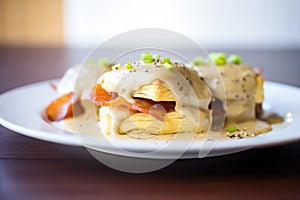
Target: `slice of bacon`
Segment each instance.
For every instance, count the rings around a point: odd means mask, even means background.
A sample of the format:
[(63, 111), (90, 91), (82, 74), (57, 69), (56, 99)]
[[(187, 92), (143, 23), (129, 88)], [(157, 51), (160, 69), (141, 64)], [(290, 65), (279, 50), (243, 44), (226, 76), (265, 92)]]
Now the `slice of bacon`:
[(164, 115), (168, 112), (173, 108), (175, 107), (175, 102), (162, 101), (158, 102), (153, 101), (149, 99), (135, 98), (135, 103), (130, 103), (121, 97), (119, 97), (117, 93), (113, 92), (108, 92), (103, 88), (102, 88), (101, 84), (96, 84), (98, 85), (95, 85), (92, 91), (91, 99), (96, 105), (101, 106), (108, 106), (123, 105), (127, 107), (132, 110), (151, 115), (157, 119), (162, 121), (164, 119)]
[(126, 106), (130, 109), (133, 110), (143, 113), (152, 115), (155, 118), (161, 121), (165, 120), (164, 119), (164, 115), (168, 112), (175, 107), (175, 102), (170, 102), (164, 101), (156, 102), (149, 99), (145, 99), (137, 98), (133, 100), (135, 100), (135, 104), (132, 104), (127, 102), (125, 105)]
[(52, 101), (47, 107), (45, 111), (46, 114), (48, 119), (51, 121), (57, 121), (71, 117), (75, 115), (77, 115), (83, 112), (83, 108), (80, 103), (79, 100), (78, 96), (75, 94), (76, 93), (70, 92)]
[(109, 92), (111, 93), (107, 92), (104, 88), (102, 88), (101, 84), (96, 84), (93, 88), (92, 90), (91, 99), (96, 105), (101, 106), (112, 106), (114, 100), (118, 97), (117, 93)]

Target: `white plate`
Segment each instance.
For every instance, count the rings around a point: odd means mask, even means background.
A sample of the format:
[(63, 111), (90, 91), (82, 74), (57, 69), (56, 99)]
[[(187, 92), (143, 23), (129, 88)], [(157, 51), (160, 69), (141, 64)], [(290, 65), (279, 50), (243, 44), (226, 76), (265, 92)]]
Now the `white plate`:
[[(49, 85), (50, 81), (45, 81), (17, 88), (1, 94), (0, 99), (0, 123), (4, 126), (19, 133), (35, 138), (43, 140), (62, 144), (83, 146), (80, 137), (74, 133), (62, 130), (60, 127), (47, 122), (42, 117), (43, 111), (49, 102), (57, 96), (55, 92)], [(236, 140), (220, 140), (216, 142), (213, 149), (209, 150), (208, 156), (212, 156), (223, 155), (256, 147), (262, 147), (287, 143), (300, 140), (300, 89), (292, 86), (266, 81), (265, 86), (265, 98), (264, 109), (274, 111), (285, 117), (284, 123), (273, 126), (273, 131), (255, 137)], [(166, 145), (166, 141), (157, 139), (139, 140), (131, 138), (124, 138), (124, 136), (113, 140), (123, 148), (129, 151), (139, 152), (152, 151), (156, 148), (160, 148)], [(173, 146), (164, 152), (163, 148), (160, 153), (149, 157), (154, 158), (173, 158), (178, 156), (180, 152), (185, 152), (180, 158), (197, 158), (199, 154), (199, 148), (203, 142), (195, 140), (187, 147), (183, 147), (181, 141), (175, 140)], [(95, 148), (101, 151), (116, 154), (126, 155), (126, 153), (117, 151), (108, 146), (97, 144), (96, 138)], [(136, 154), (133, 156), (142, 157), (146, 157), (150, 155), (146, 154)]]

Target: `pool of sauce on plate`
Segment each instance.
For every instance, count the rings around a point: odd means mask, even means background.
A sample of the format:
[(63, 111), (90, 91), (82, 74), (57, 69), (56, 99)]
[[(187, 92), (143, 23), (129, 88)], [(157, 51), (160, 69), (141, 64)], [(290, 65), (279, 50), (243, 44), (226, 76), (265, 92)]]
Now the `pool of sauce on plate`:
[[(221, 140), (236, 139), (240, 139), (245, 138), (254, 137), (261, 134), (266, 133), (272, 130), (271, 124), (283, 122), (283, 118), (275, 113), (266, 113), (260, 117), (260, 119), (253, 120), (237, 123), (229, 122), (231, 123), (225, 123), (223, 129), (221, 133), (217, 138)], [(65, 119), (60, 122), (57, 122), (59, 127), (63, 129), (71, 132), (78, 133), (85, 135), (103, 137), (103, 134), (101, 134), (101, 129), (99, 125), (99, 121), (96, 119), (95, 110), (90, 108), (90, 111), (86, 110), (87, 111), (83, 114), (74, 118)], [(163, 135), (151, 135), (146, 133), (144, 134), (130, 133), (130, 135), (109, 135), (109, 137), (118, 138), (124, 138), (129, 137), (139, 139), (164, 140), (172, 140), (175, 134)], [(197, 133), (194, 138), (197, 140), (204, 140), (210, 137), (205, 133)], [(238, 130), (232, 133), (227, 132), (226, 129), (232, 125), (236, 126)], [(195, 134), (193, 133), (179, 133), (182, 134)]]

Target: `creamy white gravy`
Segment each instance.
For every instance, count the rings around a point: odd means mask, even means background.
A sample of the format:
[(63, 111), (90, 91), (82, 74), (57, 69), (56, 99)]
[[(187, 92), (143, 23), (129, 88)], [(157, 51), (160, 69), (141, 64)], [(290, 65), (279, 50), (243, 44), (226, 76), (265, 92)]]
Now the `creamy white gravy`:
[[(151, 82), (158, 79), (163, 80), (177, 98), (181, 105), (177, 104), (176, 110), (188, 116), (193, 120), (198, 119), (197, 114), (194, 110), (194, 106), (200, 105), (202, 108), (206, 109), (211, 99), (211, 95), (203, 82), (198, 80), (199, 76), (193, 76), (190, 70), (185, 69), (180, 66), (176, 66), (176, 72), (182, 75), (181, 79), (162, 67), (157, 67), (151, 64), (139, 68), (143, 63), (135, 62), (133, 70), (123, 70), (107, 73), (103, 77), (99, 79), (99, 82), (103, 81), (106, 75), (113, 81), (109, 83), (102, 82), (104, 88), (110, 91), (117, 92), (127, 100), (133, 102), (132, 93), (138, 86)], [(231, 120), (225, 124), (219, 138), (223, 140), (226, 139), (236, 139), (249, 137), (253, 137), (260, 134), (268, 132), (272, 130), (271, 126), (268, 123), (255, 119), (254, 112), (253, 88), (255, 88), (255, 75), (251, 69), (247, 66), (239, 66), (241, 70), (237, 70), (233, 67), (229, 67), (230, 69), (220, 67), (221, 75), (225, 86), (227, 104), (227, 108), (233, 110), (240, 109), (244, 106), (247, 106), (246, 111), (251, 108), (252, 112), (245, 114), (249, 116), (243, 121), (238, 123)], [(77, 116), (73, 119), (66, 119), (60, 122), (64, 129), (76, 133), (78, 131), (82, 134), (97, 136), (101, 135), (101, 129), (95, 115), (94, 107), (89, 107), (84, 114)], [(208, 84), (216, 97), (223, 99), (224, 91), (218, 86), (218, 82), (211, 77), (210, 71), (206, 69), (203, 73), (206, 80), (212, 80)], [(235, 125), (239, 130), (231, 134), (225, 131), (230, 125)], [(128, 113), (122, 114), (116, 116), (117, 122), (114, 123), (120, 123), (124, 118), (128, 117)], [(205, 139), (205, 134), (197, 134), (196, 139), (200, 140)], [(203, 91), (205, 92), (195, 94), (192, 98), (191, 95), (181, 95), (194, 93), (192, 90), (197, 91)], [(159, 139), (165, 139), (167, 136), (154, 136)], [(189, 81), (196, 84), (192, 84), (192, 87), (187, 87)], [(117, 132), (116, 125), (112, 131)], [(184, 79), (189, 76), (189, 80)], [(244, 101), (249, 105), (245, 105)], [(239, 82), (242, 82), (243, 86)]]
[[(250, 137), (254, 137), (261, 134), (268, 132), (272, 130), (271, 126), (267, 123), (263, 121), (259, 120), (253, 120), (251, 121), (245, 121), (247, 122), (225, 124), (223, 129), (220, 134), (219, 139), (223, 140), (232, 139), (238, 139)], [(101, 129), (97, 120), (94, 112), (86, 112), (81, 115), (74, 118), (69, 118), (59, 122), (62, 128), (68, 131), (75, 133), (77, 133), (78, 130), (80, 134), (83, 134), (93, 136), (103, 136)], [(227, 133), (226, 130), (230, 125), (235, 125), (238, 129), (238, 131), (231, 133)], [(161, 135), (157, 135), (152, 137), (145, 137), (146, 138), (152, 138), (159, 139), (163, 140), (172, 136)], [(206, 138), (204, 133), (199, 133), (196, 137), (197, 140), (202, 140)], [(140, 139), (143, 138), (142, 136), (136, 135), (136, 138)], [(189, 134), (187, 133), (178, 133), (181, 134)], [(146, 135), (147, 133), (143, 134)]]
[[(173, 68), (169, 70), (159, 63), (154, 63), (148, 64), (141, 62), (134, 62), (132, 65), (133, 69), (126, 70), (124, 66), (120, 69), (105, 73), (98, 81), (102, 86), (105, 89), (110, 92), (117, 92), (119, 96), (129, 102), (134, 103), (133, 92), (143, 85), (158, 80), (162, 81), (170, 90), (176, 98), (176, 105), (175, 110), (189, 118), (193, 124), (197, 126), (199, 124), (200, 112), (206, 112), (207, 118), (209, 118), (208, 107), (211, 100), (211, 95), (209, 89), (205, 83), (194, 70), (181, 64), (176, 62), (172, 63)], [(111, 115), (115, 118), (111, 128), (113, 134), (117, 133), (116, 129), (118, 125), (123, 120), (130, 117), (128, 112), (122, 111), (122, 107), (114, 109)], [(202, 92), (195, 92), (200, 91)]]
[[(239, 121), (255, 120), (255, 100), (254, 98), (256, 86), (256, 74), (249, 66), (241, 64), (237, 65), (233, 64), (227, 64), (223, 66), (219, 66), (216, 68), (208, 66), (199, 67), (198, 69), (199, 73), (203, 75), (207, 83), (212, 91), (214, 96), (225, 102), (225, 109), (227, 113), (226, 120), (234, 122)], [(225, 89), (225, 95), (222, 93)]]

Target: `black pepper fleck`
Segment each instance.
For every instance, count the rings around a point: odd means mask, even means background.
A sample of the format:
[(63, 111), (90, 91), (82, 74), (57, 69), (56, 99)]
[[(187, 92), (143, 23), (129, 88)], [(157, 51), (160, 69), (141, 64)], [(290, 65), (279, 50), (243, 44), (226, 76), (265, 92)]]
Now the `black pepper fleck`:
[(185, 94), (185, 98), (190, 98), (190, 95), (189, 94)]

